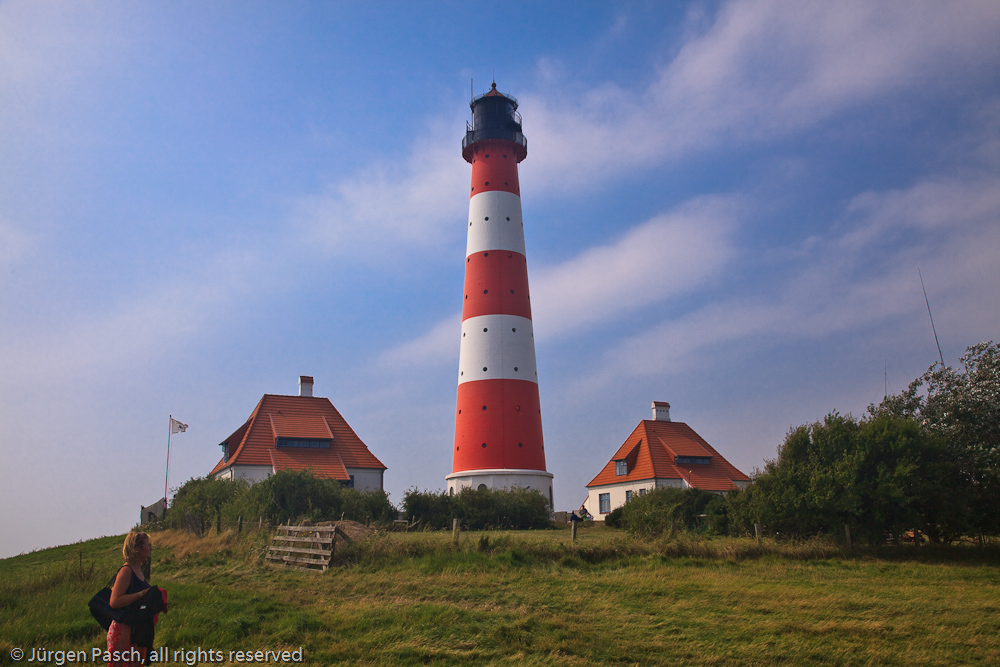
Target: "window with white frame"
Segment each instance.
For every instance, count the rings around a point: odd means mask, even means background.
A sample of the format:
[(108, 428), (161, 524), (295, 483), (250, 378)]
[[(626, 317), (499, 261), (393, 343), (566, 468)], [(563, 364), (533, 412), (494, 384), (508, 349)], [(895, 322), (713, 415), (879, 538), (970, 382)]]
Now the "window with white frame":
[(639, 489), (639, 496), (643, 496), (646, 495), (647, 491), (647, 489), (643, 488), (641, 489)]
[(599, 495), (599, 512), (603, 514), (610, 513), (611, 510), (610, 505), (610, 493), (603, 493)]
[(627, 475), (628, 471), (627, 460), (616, 460), (616, 475), (619, 476)]
[(630, 502), (632, 498), (633, 493), (632, 490), (626, 490), (625, 494), (626, 496), (626, 503)]

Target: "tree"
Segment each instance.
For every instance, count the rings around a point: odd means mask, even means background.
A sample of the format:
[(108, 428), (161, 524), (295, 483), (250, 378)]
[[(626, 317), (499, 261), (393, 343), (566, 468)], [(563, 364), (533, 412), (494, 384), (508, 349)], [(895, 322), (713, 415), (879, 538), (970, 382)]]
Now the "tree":
[(957, 369), (935, 363), (900, 394), (886, 397), (878, 406), (869, 406), (870, 415), (888, 415), (914, 419), (926, 431), (940, 435), (945, 441), (949, 455), (958, 467), (961, 476), (958, 491), (964, 496), (970, 528), (982, 534), (1000, 532), (1000, 514), (995, 509), (1000, 506), (1000, 347), (990, 341), (968, 347)]
[(779, 450), (777, 459), (768, 461), (763, 471), (755, 472), (751, 486), (741, 493), (731, 495), (729, 503), (733, 527), (749, 530), (753, 523), (760, 522), (780, 534), (805, 535), (838, 531), (845, 524), (853, 525), (855, 533), (875, 544), (906, 529), (917, 528), (937, 536), (950, 536), (961, 530), (952, 519), (961, 517), (948, 500), (957, 482), (956, 467), (949, 460), (941, 437), (922, 429), (914, 420), (890, 415), (879, 415), (860, 421), (833, 412), (821, 422), (800, 426), (790, 431)]

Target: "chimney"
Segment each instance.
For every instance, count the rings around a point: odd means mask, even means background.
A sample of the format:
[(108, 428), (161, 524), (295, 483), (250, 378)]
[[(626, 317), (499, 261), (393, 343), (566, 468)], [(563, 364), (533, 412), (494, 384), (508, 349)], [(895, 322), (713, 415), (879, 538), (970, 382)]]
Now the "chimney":
[(313, 397), (313, 386), (314, 382), (312, 376), (299, 376), (299, 396)]
[(669, 402), (653, 401), (651, 406), (652, 408), (654, 421), (664, 421), (668, 422), (671, 421), (669, 412), (670, 408)]

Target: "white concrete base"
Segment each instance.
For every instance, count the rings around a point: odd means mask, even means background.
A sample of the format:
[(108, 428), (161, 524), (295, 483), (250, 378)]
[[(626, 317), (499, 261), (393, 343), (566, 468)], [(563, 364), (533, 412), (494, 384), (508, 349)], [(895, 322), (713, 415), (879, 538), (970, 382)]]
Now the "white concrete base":
[(532, 489), (536, 490), (549, 500), (550, 508), (553, 504), (552, 486), (553, 474), (545, 471), (525, 469), (481, 469), (457, 472), (446, 476), (448, 493), (452, 495), (458, 493), (467, 488), (477, 489), (481, 487), (492, 489), (509, 489), (517, 487)]

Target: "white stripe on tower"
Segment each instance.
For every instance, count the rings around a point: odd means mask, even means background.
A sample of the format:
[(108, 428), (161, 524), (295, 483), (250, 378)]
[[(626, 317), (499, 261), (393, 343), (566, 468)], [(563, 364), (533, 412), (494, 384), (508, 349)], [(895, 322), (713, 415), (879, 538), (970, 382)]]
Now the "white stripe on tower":
[(469, 223), (467, 246), (467, 256), (479, 252), (491, 250), (509, 250), (525, 256), (525, 250), (520, 198), (517, 194), (501, 191), (489, 191), (473, 195), (470, 200)]

